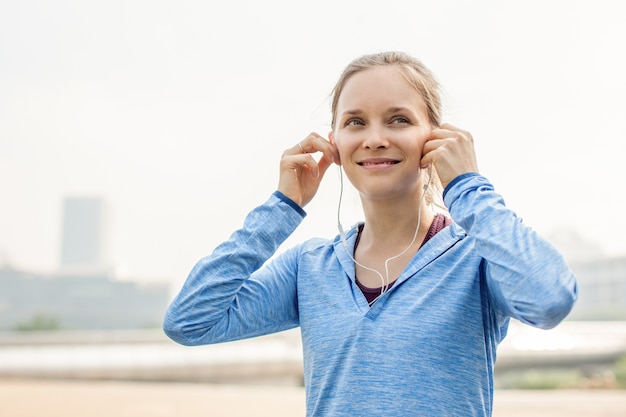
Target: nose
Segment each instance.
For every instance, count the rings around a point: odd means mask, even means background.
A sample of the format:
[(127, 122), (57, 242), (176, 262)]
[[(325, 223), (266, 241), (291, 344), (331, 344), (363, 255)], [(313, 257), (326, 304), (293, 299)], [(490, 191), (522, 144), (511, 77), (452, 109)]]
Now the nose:
[(375, 126), (370, 126), (365, 133), (365, 135), (362, 144), (363, 148), (368, 149), (384, 149), (389, 146), (389, 142), (386, 136), (384, 131), (381, 127)]

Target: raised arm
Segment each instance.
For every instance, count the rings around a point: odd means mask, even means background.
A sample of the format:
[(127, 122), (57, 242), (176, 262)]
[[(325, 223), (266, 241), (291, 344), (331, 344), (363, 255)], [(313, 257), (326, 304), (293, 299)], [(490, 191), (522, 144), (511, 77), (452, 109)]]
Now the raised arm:
[(476, 250), (485, 260), (485, 271), (490, 293), (501, 313), (540, 328), (549, 328), (558, 324), (570, 311), (577, 297), (577, 287), (575, 278), (559, 253), (550, 244), (522, 222), (514, 212), (506, 207), (502, 198), (487, 179), (479, 175), (473, 140), (470, 133), (449, 124), (443, 124), (440, 128), (434, 129), (424, 148), (423, 164), (434, 163), (444, 188), (444, 200), (454, 221), (459, 224), (476, 243)]
[(561, 256), (552, 245), (523, 223), (515, 213), (506, 207), (503, 200), (486, 178), (472, 173), (461, 176), (451, 182), (446, 189), (445, 200), (453, 218), (476, 243), (476, 250), (485, 260), (485, 269), (488, 287), (492, 298), (502, 313), (530, 325), (541, 328), (550, 328), (555, 326), (568, 315), (577, 297), (577, 286), (575, 278)]
[[(192, 345), (214, 343), (251, 337), (287, 329), (298, 325), (296, 290), (298, 248), (290, 250), (263, 266), (274, 254), (277, 249), (300, 223), (305, 214), (302, 208), (314, 197), (324, 174), (331, 163), (338, 160), (335, 146), (313, 132), (298, 144), (284, 152), (280, 164), (280, 176), (278, 189), (266, 203), (253, 210), (246, 218), (242, 228), (234, 232), (229, 239), (218, 246), (212, 254), (202, 259), (194, 266), (182, 288), (167, 310), (163, 327), (168, 336), (181, 344)], [(317, 162), (310, 153), (322, 152), (323, 156)]]
[(275, 252), (278, 247), (292, 232), (302, 220), (304, 213), (300, 208), (276, 191), (266, 203), (255, 209), (246, 217), (243, 227), (232, 234), (230, 238), (218, 246), (212, 254), (202, 259), (194, 266), (182, 288), (167, 310), (164, 323), (164, 331), (171, 338), (181, 344), (194, 345), (214, 343), (256, 336), (295, 327), (298, 323), (296, 295), (296, 279), (297, 261), (292, 250), (266, 266), (261, 267)]

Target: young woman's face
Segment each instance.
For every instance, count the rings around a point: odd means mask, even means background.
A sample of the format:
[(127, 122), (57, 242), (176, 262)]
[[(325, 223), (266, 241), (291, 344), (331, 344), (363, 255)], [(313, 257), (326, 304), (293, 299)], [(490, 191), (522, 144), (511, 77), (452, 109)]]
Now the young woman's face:
[(390, 66), (378, 66), (355, 74), (347, 81), (337, 103), (335, 126), (330, 135), (331, 140), (337, 145), (344, 171), (353, 184), (360, 192), (363, 197), (374, 199), (394, 198), (419, 191), (420, 181), (420, 161), (424, 144), (432, 129), (422, 97), (406, 80), (397, 68)]

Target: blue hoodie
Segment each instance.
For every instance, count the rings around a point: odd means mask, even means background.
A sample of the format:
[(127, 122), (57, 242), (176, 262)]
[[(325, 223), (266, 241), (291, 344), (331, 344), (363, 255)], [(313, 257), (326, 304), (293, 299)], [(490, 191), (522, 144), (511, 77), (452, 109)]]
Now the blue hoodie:
[(493, 400), (493, 375), (497, 346), (505, 337), (510, 317), (539, 328), (553, 328), (569, 313), (577, 297), (575, 278), (557, 251), (522, 222), (504, 203), (487, 179), (475, 173), (461, 175), (446, 187), (444, 199), (454, 223), (436, 234), (419, 250), (390, 290), (370, 307), (355, 281), (354, 263), (351, 258), (357, 231), (355, 226), (346, 233), (347, 249), (338, 235), (334, 240), (313, 238), (271, 259), (277, 249), (300, 223), (305, 214), (294, 202), (277, 192), (264, 204), (249, 213), (242, 228), (195, 265), (183, 287), (168, 309), (163, 328), (169, 337), (183, 345), (200, 345), (230, 341), (272, 333), (300, 326), (302, 335), (307, 416), (491, 416)]

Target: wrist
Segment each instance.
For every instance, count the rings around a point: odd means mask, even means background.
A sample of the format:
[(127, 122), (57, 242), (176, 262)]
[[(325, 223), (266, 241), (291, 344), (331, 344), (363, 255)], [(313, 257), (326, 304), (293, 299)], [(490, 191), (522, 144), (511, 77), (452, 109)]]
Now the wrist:
[(295, 210), (300, 213), (303, 217), (306, 216), (306, 212), (300, 204), (299, 204), (291, 198), (279, 190), (278, 190), (273, 193), (273, 194), (282, 201), (290, 206)]

